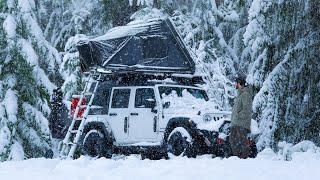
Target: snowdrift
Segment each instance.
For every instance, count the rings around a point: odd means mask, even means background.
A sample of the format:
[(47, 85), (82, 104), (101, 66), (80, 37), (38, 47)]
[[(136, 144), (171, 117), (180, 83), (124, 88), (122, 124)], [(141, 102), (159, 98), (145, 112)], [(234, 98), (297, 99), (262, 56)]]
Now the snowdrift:
[(196, 179), (207, 180), (217, 179), (230, 180), (242, 179), (251, 180), (265, 180), (280, 179), (300, 180), (304, 179), (313, 180), (318, 180), (320, 177), (319, 165), (320, 159), (306, 158), (312, 155), (309, 153), (299, 154), (296, 160), (290, 161), (286, 161), (274, 159), (274, 153), (271, 149), (271, 152), (264, 152), (259, 155), (257, 159), (250, 159), (242, 160), (236, 157), (231, 157), (227, 159), (214, 158), (213, 160), (210, 156), (203, 156), (196, 158), (190, 158), (180, 157), (170, 160), (161, 160), (157, 161), (147, 160), (142, 160), (138, 157), (133, 155), (126, 157), (116, 157), (112, 159), (107, 159), (103, 158), (97, 159), (90, 159), (86, 157), (82, 157), (76, 160), (42, 159), (44, 158), (35, 159), (31, 159), (23, 161), (11, 161), (0, 163), (0, 179), (23, 180), (51, 180), (61, 179), (76, 180), (89, 179), (134, 180), (192, 180)]

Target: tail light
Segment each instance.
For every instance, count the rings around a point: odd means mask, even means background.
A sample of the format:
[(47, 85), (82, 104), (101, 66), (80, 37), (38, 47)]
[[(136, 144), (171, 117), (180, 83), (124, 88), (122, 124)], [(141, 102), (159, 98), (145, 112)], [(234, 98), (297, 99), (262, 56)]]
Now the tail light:
[(217, 144), (220, 145), (224, 144), (224, 140), (220, 138), (217, 138), (216, 141)]
[[(71, 105), (71, 116), (73, 117), (77, 106), (80, 100), (80, 96), (74, 96), (73, 98), (72, 96)], [(80, 108), (77, 115), (78, 118), (83, 116), (83, 112), (84, 113), (86, 108), (84, 107), (80, 107)], [(82, 105), (86, 105), (86, 99), (87, 98), (83, 97), (80, 106)]]

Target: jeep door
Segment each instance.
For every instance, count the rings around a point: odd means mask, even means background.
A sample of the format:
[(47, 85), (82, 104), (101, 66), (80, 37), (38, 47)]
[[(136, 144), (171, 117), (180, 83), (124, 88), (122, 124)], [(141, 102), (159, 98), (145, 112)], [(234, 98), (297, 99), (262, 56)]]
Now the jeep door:
[(116, 87), (118, 88), (113, 88), (111, 96), (111, 100), (108, 117), (109, 115), (109, 122), (114, 136), (117, 144), (120, 143), (120, 144), (127, 143), (128, 136), (129, 132), (128, 126), (129, 116), (129, 105), (131, 94), (132, 93), (130, 88), (124, 87)]
[(131, 143), (140, 142), (149, 142), (157, 138), (157, 131), (158, 127), (157, 116), (157, 104), (155, 96), (154, 87), (135, 87), (135, 93), (134, 100), (131, 105), (130, 111), (129, 124), (130, 126), (129, 139)]

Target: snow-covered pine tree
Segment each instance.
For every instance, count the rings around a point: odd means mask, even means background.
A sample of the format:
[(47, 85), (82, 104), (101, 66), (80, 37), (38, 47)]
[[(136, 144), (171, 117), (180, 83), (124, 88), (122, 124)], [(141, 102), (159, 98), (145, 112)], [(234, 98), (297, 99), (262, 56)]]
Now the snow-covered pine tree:
[(257, 116), (262, 134), (258, 144), (259, 148), (274, 146), (280, 141), (286, 141), (292, 143), (296, 143), (302, 140), (312, 140), (319, 143), (320, 139), (318, 135), (320, 131), (319, 124), (319, 112), (320, 102), (318, 93), (314, 93), (319, 90), (319, 72), (320, 68), (317, 56), (320, 52), (319, 46), (320, 42), (320, 24), (318, 19), (320, 16), (320, 1), (316, 0), (307, 1), (299, 0), (284, 1), (270, 0), (254, 0), (251, 5), (249, 12), (249, 22), (244, 35), (244, 41), (249, 51), (251, 59), (248, 80), (261, 89), (255, 98), (253, 109)]
[(105, 18), (104, 18), (106, 22), (110, 22), (113, 26), (119, 26), (127, 24), (130, 20), (130, 16), (139, 9), (147, 4), (148, 4), (149, 6), (150, 2), (145, 2), (151, 0), (103, 0), (104, 10), (105, 8), (104, 14), (105, 12)]
[(76, 46), (77, 42), (81, 39), (85, 39), (86, 37), (85, 35), (77, 34), (77, 35), (70, 37), (65, 45), (65, 52), (63, 56), (63, 60), (60, 66), (60, 72), (64, 80), (64, 82), (61, 88), (62, 91), (64, 95), (64, 102), (67, 103), (71, 98), (71, 96), (77, 93), (80, 93), (83, 87), (84, 83), (81, 76), (79, 54), (76, 48)]
[(48, 104), (50, 96), (55, 86), (49, 79), (48, 76), (54, 74), (54, 67), (61, 61), (58, 52), (45, 39), (37, 21), (35, 13), (36, 9), (34, 0), (9, 0), (7, 1), (0, 1), (0, 11), (1, 37), (0, 82), (0, 153), (0, 161), (8, 160), (21, 159), (33, 157), (41, 157), (47, 155), (51, 150), (51, 138), (46, 117), (50, 114), (50, 109)]
[(250, 67), (248, 81), (249, 83), (259, 87), (261, 87), (263, 82), (266, 78), (267, 74), (271, 71), (273, 67), (268, 67), (272, 60), (268, 56), (269, 51), (271, 51), (271, 40), (268, 33), (266, 29), (267, 23), (268, 11), (272, 11), (271, 2), (270, 0), (254, 0), (251, 5), (249, 11), (249, 22), (243, 35), (244, 39), (243, 40), (245, 44), (246, 48), (244, 51), (246, 57), (247, 56), (250, 63)]
[[(58, 11), (66, 11), (64, 19), (69, 19), (59, 26), (60, 32), (58, 36), (62, 36), (65, 40), (57, 39), (59, 43), (64, 46), (63, 53), (63, 60), (60, 66), (59, 72), (60, 72), (64, 81), (62, 85), (61, 89), (64, 95), (64, 102), (69, 108), (68, 104), (70, 100), (72, 95), (81, 92), (84, 84), (80, 71), (80, 64), (79, 55), (76, 46), (77, 42), (82, 39), (82, 40), (87, 38), (86, 35), (92, 35), (94, 36), (101, 35), (106, 32), (106, 29), (110, 28), (111, 25), (106, 17), (108, 13), (104, 11), (108, 6), (110, 10), (110, 4), (105, 4), (109, 1), (105, 1), (101, 2), (99, 1), (81, 0), (77, 0), (65, 5), (70, 9), (61, 9)], [(65, 35), (66, 28), (68, 33)]]
[(40, 1), (35, 1), (35, 5), (37, 9), (35, 14), (38, 20), (40, 26), (43, 31), (45, 37), (58, 51), (63, 52), (66, 43), (68, 39), (76, 34), (82, 33), (88, 35), (96, 35), (106, 31), (110, 26), (107, 21), (104, 20), (107, 15), (105, 11), (104, 3), (100, 0), (78, 0), (62, 1), (42, 0)]

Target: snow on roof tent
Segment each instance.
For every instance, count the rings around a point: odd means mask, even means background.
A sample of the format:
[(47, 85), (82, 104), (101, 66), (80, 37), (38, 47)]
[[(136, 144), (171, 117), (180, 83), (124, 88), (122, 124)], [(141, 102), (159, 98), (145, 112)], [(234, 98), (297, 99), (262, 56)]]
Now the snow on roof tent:
[(183, 74), (194, 74), (195, 70), (195, 64), (186, 46), (179, 35), (170, 19), (155, 19), (144, 23), (138, 22), (132, 22), (125, 26), (121, 26), (110, 29), (105, 35), (91, 39), (91, 40), (80, 41), (77, 46), (80, 56), (80, 62), (82, 71), (85, 72), (94, 69), (100, 68), (107, 72), (116, 73), (138, 72), (147, 73), (166, 73), (170, 74), (174, 73)]

